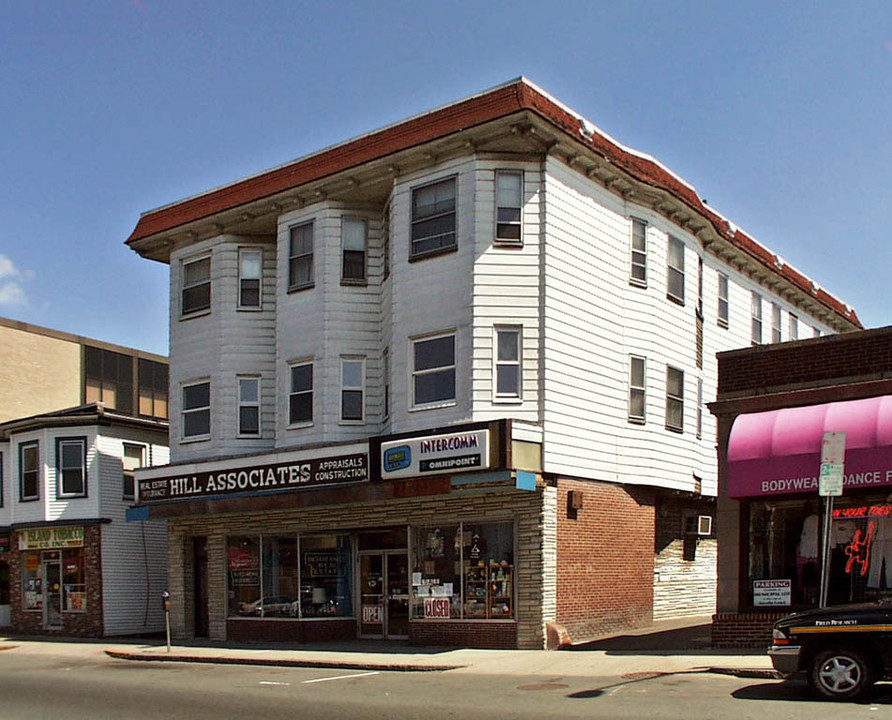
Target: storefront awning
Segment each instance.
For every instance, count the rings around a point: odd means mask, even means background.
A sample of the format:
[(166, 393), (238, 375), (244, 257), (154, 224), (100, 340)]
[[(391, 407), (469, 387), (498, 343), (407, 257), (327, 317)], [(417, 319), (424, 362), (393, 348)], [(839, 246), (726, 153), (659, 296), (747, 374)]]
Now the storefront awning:
[(728, 446), (728, 495), (733, 498), (741, 498), (796, 493), (811, 493), (817, 495), (823, 433), (830, 431), (846, 431), (845, 490), (892, 485), (892, 395), (871, 398), (739, 415), (733, 423)]

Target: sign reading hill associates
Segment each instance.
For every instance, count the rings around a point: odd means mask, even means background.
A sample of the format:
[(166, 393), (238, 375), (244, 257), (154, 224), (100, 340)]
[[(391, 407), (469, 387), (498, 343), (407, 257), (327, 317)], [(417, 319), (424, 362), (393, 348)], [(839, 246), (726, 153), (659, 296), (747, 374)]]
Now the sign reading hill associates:
[(328, 485), (363, 482), (369, 479), (367, 454), (361, 453), (327, 458), (315, 458), (284, 463), (255, 465), (157, 478), (140, 478), (139, 483), (139, 502), (143, 503), (211, 496), (276, 492)]

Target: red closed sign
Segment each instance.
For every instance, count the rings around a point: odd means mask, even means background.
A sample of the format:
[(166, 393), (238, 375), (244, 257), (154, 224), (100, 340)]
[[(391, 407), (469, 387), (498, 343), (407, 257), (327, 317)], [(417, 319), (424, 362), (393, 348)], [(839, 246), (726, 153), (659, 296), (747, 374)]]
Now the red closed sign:
[(443, 618), (448, 619), (450, 616), (450, 602), (447, 596), (442, 598), (426, 598), (424, 601), (424, 617), (430, 619)]

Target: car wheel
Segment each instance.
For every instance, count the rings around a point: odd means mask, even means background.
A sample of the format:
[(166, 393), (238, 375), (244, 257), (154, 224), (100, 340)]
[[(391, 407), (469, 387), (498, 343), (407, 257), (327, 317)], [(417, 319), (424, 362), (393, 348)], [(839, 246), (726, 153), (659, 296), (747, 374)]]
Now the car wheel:
[(818, 694), (827, 699), (844, 701), (853, 700), (862, 696), (869, 690), (875, 681), (872, 666), (860, 651), (849, 648), (839, 648), (822, 651), (813, 660), (809, 674), (810, 685)]

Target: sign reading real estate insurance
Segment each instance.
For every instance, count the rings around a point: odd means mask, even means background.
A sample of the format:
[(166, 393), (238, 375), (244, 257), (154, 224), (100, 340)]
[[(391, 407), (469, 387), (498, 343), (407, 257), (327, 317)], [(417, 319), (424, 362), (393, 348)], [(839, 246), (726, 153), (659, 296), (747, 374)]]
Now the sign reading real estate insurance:
[(139, 478), (139, 502), (143, 503), (211, 496), (243, 494), (260, 494), (328, 485), (363, 482), (368, 480), (368, 463), (367, 454), (360, 453), (343, 456), (297, 460), (291, 462), (245, 466), (162, 477)]
[(448, 434), (428, 436), (385, 442), (381, 446), (381, 479), (388, 479), (481, 470), (490, 468), (489, 445), (489, 430), (482, 429)]

